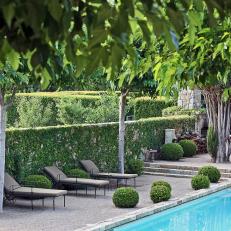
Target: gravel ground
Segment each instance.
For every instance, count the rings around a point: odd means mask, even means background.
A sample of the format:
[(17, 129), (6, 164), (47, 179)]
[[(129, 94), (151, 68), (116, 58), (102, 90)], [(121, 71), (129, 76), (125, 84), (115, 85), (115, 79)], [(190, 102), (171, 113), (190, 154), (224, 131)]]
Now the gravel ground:
[(66, 199), (66, 208), (63, 207), (63, 198), (56, 198), (56, 210), (52, 211), (52, 201), (48, 199), (45, 202), (45, 208), (42, 207), (41, 201), (35, 201), (35, 210), (31, 210), (29, 201), (17, 201), (15, 206), (8, 204), (5, 205), (4, 212), (0, 216), (0, 231), (32, 231), (54, 231), (52, 230), (61, 231), (72, 231), (88, 224), (92, 224), (114, 217), (122, 215), (135, 210), (149, 206), (152, 204), (149, 197), (150, 185), (155, 180), (167, 180), (172, 186), (172, 197), (180, 197), (192, 191), (190, 183), (190, 179), (152, 176), (145, 175), (137, 178), (137, 187), (140, 197), (140, 201), (137, 207), (132, 209), (119, 209), (114, 207), (112, 203), (112, 195), (114, 190), (109, 190), (104, 198), (102, 189), (98, 191), (98, 195), (96, 199), (92, 196), (81, 196), (69, 195)]

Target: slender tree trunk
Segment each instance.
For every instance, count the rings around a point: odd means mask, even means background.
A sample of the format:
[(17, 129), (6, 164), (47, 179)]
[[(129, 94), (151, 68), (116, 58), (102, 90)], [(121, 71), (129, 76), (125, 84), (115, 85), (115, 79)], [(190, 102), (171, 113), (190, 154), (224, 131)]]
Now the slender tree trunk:
[(118, 161), (118, 169), (119, 173), (125, 174), (124, 173), (124, 166), (125, 148), (125, 111), (126, 103), (127, 91), (121, 91), (120, 99), (119, 104), (119, 144)]
[(215, 128), (213, 129), (217, 132), (218, 138), (218, 148), (216, 162), (227, 162), (229, 161), (230, 153), (230, 143), (229, 139), (231, 124), (231, 103), (230, 99), (224, 102), (223, 97), (222, 98), (223, 93), (222, 89), (213, 87), (205, 90), (203, 90), (203, 95), (204, 94), (209, 122), (209, 126)]
[(5, 137), (6, 119), (6, 107), (4, 106), (4, 102), (0, 102), (0, 212), (4, 211), (3, 210), (3, 205), (4, 187), (4, 181), (5, 163)]

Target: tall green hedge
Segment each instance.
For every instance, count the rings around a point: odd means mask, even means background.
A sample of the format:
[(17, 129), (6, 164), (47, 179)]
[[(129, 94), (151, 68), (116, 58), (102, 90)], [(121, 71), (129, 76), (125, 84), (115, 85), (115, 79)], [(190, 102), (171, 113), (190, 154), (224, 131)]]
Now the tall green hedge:
[(171, 101), (173, 100), (168, 101), (163, 97), (152, 98), (148, 97), (138, 97), (140, 98), (136, 98), (133, 102), (134, 106), (134, 111), (135, 119), (137, 120), (141, 118), (156, 117), (158, 117), (162, 115), (162, 111), (163, 109), (174, 105), (174, 101)]
[(100, 100), (100, 96), (98, 95), (90, 95), (92, 94), (86, 95), (78, 94), (73, 91), (74, 92), (50, 92), (28, 93), (21, 93), (17, 94), (13, 105), (8, 111), (7, 114), (7, 123), (8, 127), (17, 127), (17, 124), (19, 116), (17, 111), (17, 107), (22, 99), (27, 99), (27, 101), (29, 101), (33, 99), (33, 98), (40, 99), (42, 104), (45, 108), (48, 104), (49, 105), (53, 114), (51, 117), (52, 118), (50, 122), (51, 126), (59, 124), (57, 120), (57, 108), (56, 106), (61, 99), (66, 98), (73, 100), (73, 102), (82, 100), (81, 101), (84, 107), (91, 105), (93, 108), (96, 103), (96, 102)]
[[(45, 165), (51, 165), (55, 163), (66, 170), (73, 167), (81, 159), (92, 159), (103, 171), (116, 171), (117, 165), (118, 139), (118, 123), (110, 123), (106, 124), (78, 125), (23, 129), (7, 129), (7, 144), (6, 164), (7, 170), (19, 179), (19, 180), (30, 174), (39, 174)], [(193, 129), (194, 125), (194, 118), (187, 116), (180, 116), (178, 117), (165, 117), (145, 119), (134, 122), (127, 122), (126, 129), (126, 157), (139, 156), (142, 148), (156, 148), (161, 146), (164, 141), (164, 129), (168, 128), (185, 129)]]

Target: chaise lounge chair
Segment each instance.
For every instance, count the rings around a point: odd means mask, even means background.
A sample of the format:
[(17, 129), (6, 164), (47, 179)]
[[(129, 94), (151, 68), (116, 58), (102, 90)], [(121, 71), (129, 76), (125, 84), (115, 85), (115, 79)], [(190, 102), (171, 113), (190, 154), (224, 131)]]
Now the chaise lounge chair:
[(60, 196), (64, 196), (64, 206), (65, 208), (65, 196), (68, 192), (65, 190), (43, 189), (45, 188), (43, 188), (25, 187), (20, 185), (12, 176), (7, 173), (5, 173), (4, 181), (4, 185), (5, 197), (7, 200), (15, 202), (16, 199), (22, 199), (31, 200), (31, 207), (33, 211), (33, 201), (36, 200), (40, 199), (42, 200), (42, 204), (44, 207), (44, 199), (47, 198), (52, 198), (53, 200), (53, 210), (55, 210), (55, 198)]
[(95, 178), (99, 178), (104, 179), (102, 178), (111, 179), (116, 179), (117, 181), (117, 186), (118, 188), (119, 180), (123, 179), (124, 180), (125, 180), (127, 186), (127, 180), (132, 179), (134, 180), (134, 187), (136, 187), (136, 177), (139, 175), (135, 174), (126, 174), (106, 172), (100, 172), (98, 168), (93, 161), (89, 160), (81, 160), (80, 163), (85, 170), (93, 177)]
[(55, 166), (49, 166), (44, 168), (44, 172), (51, 178), (56, 187), (64, 187), (65, 189), (65, 186), (74, 186), (76, 190), (76, 196), (77, 194), (77, 187), (80, 186), (84, 186), (86, 190), (86, 195), (87, 193), (88, 187), (93, 187), (95, 190), (95, 198), (96, 196), (96, 192), (97, 188), (104, 188), (104, 197), (106, 194), (106, 187), (109, 187), (109, 181), (105, 180), (99, 180), (80, 178), (70, 178), (65, 175), (60, 169)]

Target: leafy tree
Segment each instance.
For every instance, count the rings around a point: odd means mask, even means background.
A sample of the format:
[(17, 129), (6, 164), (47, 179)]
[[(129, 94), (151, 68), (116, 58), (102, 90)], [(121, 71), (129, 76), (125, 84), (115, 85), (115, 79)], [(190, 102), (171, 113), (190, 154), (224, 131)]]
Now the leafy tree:
[(142, 40), (142, 35), (138, 29), (135, 34), (130, 38), (130, 46), (134, 48), (137, 55), (135, 66), (133, 62), (133, 57), (129, 54), (126, 55), (123, 60), (123, 65), (117, 79), (114, 82), (115, 87), (121, 90), (119, 105), (119, 136), (118, 169), (120, 173), (124, 173), (125, 167), (125, 131), (126, 99), (130, 91), (137, 91), (141, 93), (148, 93), (153, 96), (156, 94), (156, 83), (154, 80), (153, 75), (151, 70), (153, 65), (155, 53), (157, 47), (155, 43), (155, 39), (156, 38), (152, 37), (153, 41), (152, 46), (147, 46), (147, 43)]
[[(15, 71), (13, 67), (9, 64), (9, 62), (4, 63), (6, 64), (0, 64), (0, 211), (2, 210), (3, 198), (3, 193), (4, 193), (3, 189), (3, 185), (4, 181), (3, 182), (5, 167), (5, 142), (6, 116), (6, 112), (13, 102), (14, 97), (17, 90), (24, 85), (28, 83), (28, 76), (27, 76), (20, 72)], [(10, 97), (6, 97), (6, 93), (10, 93)]]
[(189, 29), (193, 38), (196, 27), (201, 24), (200, 15), (206, 6), (209, 12), (210, 24), (215, 25), (213, 13), (216, 8), (222, 17), (225, 13), (230, 13), (231, 5), (230, 0), (215, 0), (211, 1), (197, 0), (188, 1), (182, 0), (155, 1), (129, 0), (125, 1), (119, 0), (108, 0), (104, 1), (94, 0), (83, 1), (85, 0), (66, 0), (62, 1), (56, 0), (43, 0), (39, 1), (23, 0), (2, 0), (0, 3), (0, 58), (2, 62), (8, 58), (17, 65), (19, 62), (19, 53), (27, 56), (30, 61), (31, 67), (36, 68), (36, 73), (40, 76), (43, 87), (48, 86), (51, 76), (46, 65), (49, 58), (54, 56), (55, 50), (54, 48), (57, 41), (64, 43), (64, 50), (68, 61), (70, 61), (78, 67), (77, 72), (81, 73), (84, 68), (90, 75), (97, 67), (102, 66), (106, 68), (109, 76), (113, 77), (115, 73), (119, 72), (122, 66), (122, 59), (128, 53), (133, 59), (133, 63), (135, 63), (136, 53), (134, 49), (129, 46), (129, 35), (133, 33), (138, 26), (142, 31), (144, 40), (150, 44), (151, 40), (151, 35), (154, 33), (159, 36), (164, 34), (167, 41), (173, 48), (173, 43), (171, 33), (172, 30), (179, 34), (184, 29), (185, 23), (189, 24)]
[(197, 34), (193, 42), (189, 33), (182, 37), (178, 52), (172, 52), (167, 48), (165, 47), (157, 59), (155, 65), (154, 72), (159, 82), (159, 89), (169, 93), (173, 87), (174, 88), (178, 89), (188, 87), (201, 89), (204, 96), (209, 120), (209, 125), (218, 136), (218, 141), (217, 162), (229, 161), (229, 154), (231, 150), (229, 143), (229, 139), (231, 124), (231, 99), (230, 95), (231, 83), (231, 67), (231, 35), (230, 30), (231, 22), (231, 18), (229, 17), (218, 22), (218, 26), (214, 28), (207, 27), (207, 22), (205, 25)]

